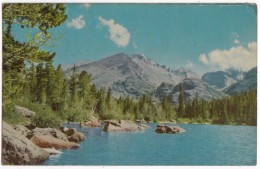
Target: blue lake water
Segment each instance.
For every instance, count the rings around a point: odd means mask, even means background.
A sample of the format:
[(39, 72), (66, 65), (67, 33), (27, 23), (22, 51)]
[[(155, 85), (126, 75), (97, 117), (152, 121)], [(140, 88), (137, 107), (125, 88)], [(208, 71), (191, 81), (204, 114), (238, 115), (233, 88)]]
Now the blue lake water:
[(48, 160), (44, 162), (44, 165), (256, 165), (256, 149), (257, 141), (256, 134), (257, 128), (253, 126), (242, 126), (220, 125), (178, 124), (178, 125), (186, 130), (186, 132), (181, 134), (159, 134), (155, 133), (156, 124), (149, 124), (150, 128), (143, 132), (117, 133), (109, 133), (103, 132), (101, 128), (79, 128), (79, 125), (68, 125), (66, 126), (76, 128), (80, 131), (85, 133), (86, 137), (86, 140), (80, 143), (80, 148), (75, 150), (64, 150), (62, 154), (51, 156)]

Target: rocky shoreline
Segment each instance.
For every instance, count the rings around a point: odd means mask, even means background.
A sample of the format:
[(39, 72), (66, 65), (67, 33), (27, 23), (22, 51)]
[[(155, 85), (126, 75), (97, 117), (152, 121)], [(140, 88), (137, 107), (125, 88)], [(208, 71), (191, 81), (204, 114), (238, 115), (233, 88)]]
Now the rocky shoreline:
[[(31, 125), (24, 126), (22, 125), (15, 125), (13, 126), (3, 121), (2, 126), (2, 165), (32, 165), (41, 164), (44, 160), (48, 159), (50, 155), (55, 154), (61, 154), (63, 149), (76, 149), (80, 147), (78, 143), (86, 139), (86, 137), (83, 133), (79, 132), (74, 128), (68, 128), (63, 126), (58, 129), (52, 128), (38, 128)], [(137, 132), (144, 131), (151, 126), (146, 125), (144, 120), (131, 121), (119, 120), (108, 120), (100, 121), (94, 117), (90, 117), (92, 118), (88, 121), (84, 121), (77, 123), (81, 127), (87, 127), (91, 128), (96, 127), (102, 127), (102, 130), (109, 133), (114, 132)], [(180, 133), (186, 131), (178, 126), (166, 126), (158, 125), (155, 132), (160, 133)]]
[(59, 150), (68, 149), (74, 149), (80, 147), (79, 142), (85, 140), (85, 135), (73, 128), (66, 128), (62, 127), (60, 130), (52, 128), (39, 128), (29, 129), (22, 125), (17, 125), (13, 126), (3, 121), (2, 126), (2, 165), (32, 165), (41, 164), (44, 160), (48, 159), (51, 154), (58, 154), (62, 152)]

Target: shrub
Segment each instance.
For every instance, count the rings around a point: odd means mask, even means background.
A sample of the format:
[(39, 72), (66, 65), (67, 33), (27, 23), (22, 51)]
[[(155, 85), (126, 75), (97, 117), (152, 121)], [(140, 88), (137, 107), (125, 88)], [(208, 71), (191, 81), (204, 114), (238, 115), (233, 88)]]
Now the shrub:
[(14, 104), (10, 102), (9, 104), (5, 103), (3, 104), (2, 113), (3, 113), (2, 116), (3, 120), (7, 122), (8, 123), (13, 124), (17, 124), (24, 123), (26, 120), (20, 115), (22, 114), (17, 113), (15, 110)]
[(60, 126), (62, 122), (62, 120), (56, 115), (52, 112), (48, 111), (40, 111), (42, 112), (37, 112), (37, 113), (32, 119), (32, 124), (33, 124), (38, 127), (42, 128), (49, 127), (56, 128), (60, 127)]

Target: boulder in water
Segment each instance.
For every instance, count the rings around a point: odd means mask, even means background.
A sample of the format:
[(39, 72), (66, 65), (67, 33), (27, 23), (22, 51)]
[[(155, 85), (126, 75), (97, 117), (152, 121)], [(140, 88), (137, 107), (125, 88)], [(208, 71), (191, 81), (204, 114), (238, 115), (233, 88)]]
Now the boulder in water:
[(80, 145), (73, 142), (66, 141), (59, 139), (56, 138), (52, 136), (48, 135), (44, 135), (40, 136), (33, 136), (31, 139), (32, 142), (36, 145), (42, 148), (47, 148), (64, 149), (72, 149), (79, 148), (80, 146)]
[(185, 132), (186, 131), (182, 128), (178, 126), (171, 126), (157, 125), (157, 127), (155, 131), (155, 132), (160, 133), (165, 133), (172, 134)]
[(91, 120), (85, 121), (80, 122), (80, 127), (101, 127), (101, 125), (98, 119), (93, 116), (91, 116), (90, 119)]
[(105, 125), (103, 130), (107, 132), (127, 132), (142, 131), (146, 129), (146, 127), (141, 125), (137, 125), (136, 123), (131, 122), (127, 122), (123, 120), (120, 120), (119, 122), (112, 120), (110, 121), (105, 121), (106, 124)]
[(77, 132), (75, 133), (67, 138), (69, 139), (67, 140), (78, 143), (79, 142), (85, 140), (85, 135), (84, 134), (80, 132)]

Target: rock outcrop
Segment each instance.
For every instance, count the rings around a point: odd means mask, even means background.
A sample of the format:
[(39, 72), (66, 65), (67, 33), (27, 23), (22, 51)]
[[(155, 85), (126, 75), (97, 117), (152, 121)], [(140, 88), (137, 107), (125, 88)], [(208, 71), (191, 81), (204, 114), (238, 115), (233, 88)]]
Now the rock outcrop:
[(113, 120), (109, 120), (104, 122), (106, 123), (103, 129), (104, 131), (109, 132), (127, 132), (142, 131), (146, 129), (147, 127), (143, 125), (138, 125), (135, 123), (131, 122), (127, 122), (123, 120), (121, 120), (118, 122)]
[(32, 131), (30, 130), (26, 127), (22, 125), (18, 124), (14, 126), (14, 129), (24, 136), (28, 138), (28, 136), (29, 138), (31, 134), (32, 136)]
[(91, 116), (90, 120), (86, 121), (84, 121), (80, 122), (80, 127), (101, 127), (101, 125), (98, 119), (92, 116)]
[(80, 145), (73, 142), (66, 141), (59, 139), (56, 138), (52, 136), (48, 135), (44, 135), (40, 136), (33, 136), (31, 139), (32, 142), (36, 145), (42, 148), (47, 148), (64, 149), (72, 149), (79, 148), (80, 146)]
[(28, 138), (30, 138), (34, 136), (41, 136), (48, 135), (53, 137), (59, 139), (66, 141), (68, 141), (67, 135), (60, 131), (60, 130), (53, 128), (36, 128), (32, 130), (32, 134), (31, 137)]
[(81, 141), (85, 140), (85, 135), (83, 133), (79, 132), (74, 128), (70, 128), (62, 127), (61, 126), (60, 131), (67, 135), (68, 140), (73, 142), (77, 143)]
[(15, 130), (12, 126), (3, 121), (2, 127), (2, 164), (7, 165), (33, 165), (41, 163), (41, 162), (49, 157), (49, 153), (45, 151), (41, 148), (32, 143), (32, 142), (23, 135), (19, 131)]
[(157, 125), (157, 127), (155, 131), (155, 132), (160, 133), (165, 133), (172, 134), (185, 132), (186, 131), (182, 128), (178, 126), (171, 126)]
[(61, 154), (62, 152), (53, 148), (43, 148), (43, 150), (47, 152), (51, 155), (57, 154)]
[(80, 132), (77, 132), (75, 133), (70, 136), (68, 136), (68, 140), (72, 142), (78, 143), (79, 142), (85, 140), (85, 135), (84, 134)]
[(29, 117), (29, 118), (35, 115), (36, 113), (24, 107), (18, 106), (17, 105), (15, 106), (16, 112), (17, 112), (23, 116), (24, 117)]

